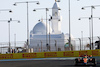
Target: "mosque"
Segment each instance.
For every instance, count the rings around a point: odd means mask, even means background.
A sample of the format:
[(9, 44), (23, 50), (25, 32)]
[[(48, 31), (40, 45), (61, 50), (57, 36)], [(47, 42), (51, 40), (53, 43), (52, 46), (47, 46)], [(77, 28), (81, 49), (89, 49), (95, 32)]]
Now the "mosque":
[[(63, 34), (65, 33), (61, 32), (61, 28), (62, 18), (60, 14), (60, 10), (58, 10), (59, 8), (59, 6), (57, 2), (55, 0), (55, 2), (52, 8), (52, 18), (50, 24), (45, 24), (47, 23), (42, 21), (44, 20), (42, 20), (36, 24), (32, 30), (31, 29), (30, 36), (30, 43), (29, 47), (32, 48), (33, 48), (34, 52), (38, 52), (41, 51), (39, 52), (46, 51), (60, 51), (69, 50), (69, 46), (67, 45), (65, 46), (66, 43), (68, 43), (69, 34), (67, 33), (68, 34)], [(71, 39), (73, 39), (72, 36)], [(66, 50), (65, 48), (66, 46)]]

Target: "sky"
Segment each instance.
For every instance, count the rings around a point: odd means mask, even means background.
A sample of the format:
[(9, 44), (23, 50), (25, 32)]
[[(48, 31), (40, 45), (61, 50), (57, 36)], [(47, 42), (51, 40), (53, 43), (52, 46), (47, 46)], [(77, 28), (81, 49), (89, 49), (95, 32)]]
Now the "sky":
[[(10, 28), (10, 40), (13, 41), (14, 41), (14, 34), (16, 34), (16, 41), (26, 41), (27, 37), (27, 11), (26, 13), (27, 8), (26, 4), (17, 4), (17, 6), (13, 6), (14, 3), (17, 2), (33, 1), (37, 1), (35, 0), (0, 0), (0, 10), (5, 9), (10, 9), (14, 12), (10, 13), (6, 11), (0, 11), (0, 20), (8, 20), (11, 18), (14, 20), (20, 20), (20, 23), (14, 22), (13, 21), (9, 24), (11, 25)], [(81, 17), (89, 17), (91, 16), (91, 12), (90, 8), (86, 8), (85, 10), (81, 10), (82, 7), (87, 6), (96, 5), (100, 5), (100, 0), (79, 0), (81, 1), (74, 0), (70, 0), (71, 2), (70, 1), (71, 9), (71, 34), (72, 34), (74, 38), (80, 38), (81, 36), (81, 31), (83, 31), (83, 37), (89, 37), (89, 20), (87, 19), (77, 20)], [(55, 1), (56, 0), (36, 0), (40, 2), (40, 5), (36, 5), (35, 3), (30, 3), (29, 6), (29, 30), (30, 32), (33, 28), (38, 22), (38, 20), (42, 18), (45, 19), (46, 15), (45, 14), (45, 10), (39, 10), (35, 12), (33, 12), (33, 9), (38, 8), (52, 8)], [(60, 8), (61, 8), (61, 14), (62, 18), (61, 31), (66, 34), (67, 33), (69, 33), (69, 19), (68, 0), (60, 0), (62, 1), (58, 3)], [(7, 42), (9, 41), (8, 32), (8, 22), (2, 22), (0, 21), (0, 42)], [(93, 22), (94, 23), (93, 27), (94, 31), (94, 36), (100, 36), (100, 30), (99, 32), (100, 26), (100, 20), (96, 18), (95, 18)], [(100, 17), (100, 7), (96, 7), (93, 11), (93, 17)], [(49, 15), (53, 14), (52, 13), (52, 12), (50, 9), (48, 12), (48, 17), (49, 19)], [(44, 21), (45, 23), (45, 20)]]

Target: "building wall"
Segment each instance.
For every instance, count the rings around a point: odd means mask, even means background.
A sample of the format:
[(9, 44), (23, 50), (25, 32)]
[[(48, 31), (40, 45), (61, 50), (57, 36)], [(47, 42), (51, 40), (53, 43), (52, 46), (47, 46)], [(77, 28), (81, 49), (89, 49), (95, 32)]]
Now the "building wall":
[[(42, 35), (38, 35), (40, 36), (36, 38), (35, 35), (32, 37), (31, 36), (30, 43), (30, 48), (33, 48), (34, 50), (34, 52), (38, 52), (41, 51), (42, 48), (42, 51), (58, 51), (59, 47), (61, 50), (62, 51), (64, 51), (65, 40), (64, 39), (64, 34), (60, 34), (58, 35), (50, 35), (50, 50), (47, 50), (46, 41), (46, 36)], [(49, 43), (49, 38), (47, 39), (48, 41), (48, 45)], [(37, 34), (36, 36), (38, 36)], [(49, 36), (48, 35), (48, 37), (49, 37)], [(55, 44), (56, 44), (56, 45), (55, 46)], [(41, 48), (41, 46), (42, 46), (42, 47)]]

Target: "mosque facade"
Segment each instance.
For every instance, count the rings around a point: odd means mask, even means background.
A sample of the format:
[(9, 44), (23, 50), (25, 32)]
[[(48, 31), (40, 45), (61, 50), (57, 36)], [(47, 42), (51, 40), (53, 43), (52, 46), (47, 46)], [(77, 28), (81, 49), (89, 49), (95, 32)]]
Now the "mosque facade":
[[(68, 34), (63, 34), (65, 33), (61, 32), (61, 29), (62, 17), (61, 18), (58, 2), (57, 4), (56, 0), (52, 8), (52, 18), (50, 24), (46, 24), (46, 23), (42, 21), (44, 20), (42, 20), (36, 24), (32, 30), (31, 29), (30, 36), (30, 43), (29, 47), (32, 48), (33, 48), (34, 52), (38, 52), (41, 51), (39, 52), (46, 51), (64, 51), (65, 49), (65, 45), (67, 43), (68, 43), (69, 34), (67, 33)], [(67, 49), (66, 50), (69, 50), (69, 46), (66, 47)]]

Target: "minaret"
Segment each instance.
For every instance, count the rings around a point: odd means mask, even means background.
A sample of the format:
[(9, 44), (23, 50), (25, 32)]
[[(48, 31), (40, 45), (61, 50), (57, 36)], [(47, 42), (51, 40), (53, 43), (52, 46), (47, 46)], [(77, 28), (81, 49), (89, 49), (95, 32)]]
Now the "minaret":
[(57, 2), (56, 1), (56, 0), (55, 1), (55, 2), (52, 8), (52, 21), (51, 19), (52, 27), (52, 32), (55, 34), (61, 34), (61, 19), (59, 7)]

